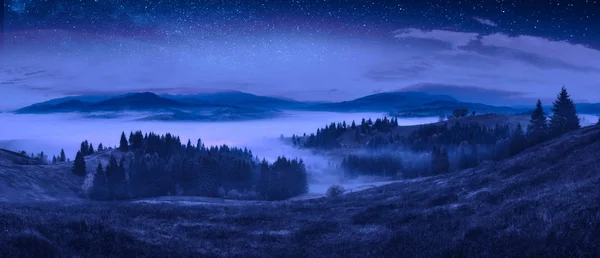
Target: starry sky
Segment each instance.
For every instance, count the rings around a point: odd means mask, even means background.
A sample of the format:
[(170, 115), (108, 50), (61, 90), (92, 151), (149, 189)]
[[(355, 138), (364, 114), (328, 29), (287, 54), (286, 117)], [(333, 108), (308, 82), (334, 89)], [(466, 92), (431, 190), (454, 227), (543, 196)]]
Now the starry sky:
[(239, 90), (257, 94), (279, 96), (304, 100), (345, 100), (378, 92), (408, 89), (442, 90), (446, 88), (496, 92), (501, 91), (510, 104), (532, 98), (551, 99), (562, 85), (567, 86), (576, 100), (600, 102), (600, 39), (596, 23), (600, 24), (600, 3), (594, 0), (503, 1), (499, 0), (479, 1), (455, 0), (451, 1), (273, 0), (167, 1), (155, 0), (5, 0), (2, 21), (2, 52), (0, 58), (0, 95), (20, 96), (0, 105), (0, 110), (63, 95), (124, 92), (148, 90), (156, 92), (183, 93), (222, 90)]

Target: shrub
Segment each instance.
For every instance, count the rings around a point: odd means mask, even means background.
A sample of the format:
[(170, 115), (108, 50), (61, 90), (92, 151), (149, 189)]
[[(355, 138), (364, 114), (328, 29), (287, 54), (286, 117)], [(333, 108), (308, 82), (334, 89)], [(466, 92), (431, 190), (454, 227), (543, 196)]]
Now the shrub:
[(336, 198), (342, 195), (345, 191), (344, 187), (340, 185), (335, 184), (328, 188), (326, 194), (328, 198)]
[(225, 197), (229, 199), (240, 199), (242, 196), (242, 194), (238, 191), (235, 189), (231, 189), (233, 190), (228, 191)]

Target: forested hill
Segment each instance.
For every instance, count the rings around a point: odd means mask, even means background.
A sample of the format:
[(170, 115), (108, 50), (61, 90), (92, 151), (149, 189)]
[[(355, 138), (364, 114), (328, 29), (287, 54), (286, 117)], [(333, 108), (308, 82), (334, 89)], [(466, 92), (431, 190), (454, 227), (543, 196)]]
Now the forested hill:
[[(361, 121), (347, 121), (332, 123), (322, 128), (317, 129), (315, 133), (300, 135), (292, 135), (292, 143), (296, 146), (306, 148), (329, 150), (339, 148), (348, 148), (352, 149), (365, 147), (379, 138), (396, 139), (403, 137), (407, 137), (422, 128), (426, 125), (416, 125), (404, 126), (398, 125), (396, 118), (382, 117), (384, 118), (365, 118)], [(468, 116), (462, 118), (440, 121), (429, 125), (438, 126), (444, 125), (448, 127), (452, 126), (457, 122), (464, 125), (471, 124), (477, 124), (482, 126), (493, 127), (497, 125), (509, 125), (514, 129), (519, 124), (525, 127), (529, 120), (529, 115), (524, 115), (483, 114), (482, 115)]]
[(455, 110), (448, 121), (410, 127), (399, 127), (396, 118), (371, 119), (363, 120), (358, 124), (353, 121), (349, 126), (345, 123), (332, 124), (317, 130), (317, 133), (300, 137), (292, 136), (292, 143), (299, 147), (338, 151), (332, 153), (341, 154), (341, 166), (347, 178), (361, 175), (376, 176), (391, 178), (414, 178), (460, 171), (468, 168), (472, 168), (489, 161), (499, 161), (513, 156), (526, 149), (582, 127), (575, 106), (564, 87), (553, 104), (551, 116), (547, 117), (539, 100), (530, 116), (468, 115), (467, 110)]
[(118, 200), (164, 196), (195, 196), (253, 200), (283, 200), (308, 192), (307, 173), (304, 162), (300, 159), (281, 156), (271, 162), (254, 157), (251, 150), (224, 145), (218, 146), (206, 146), (199, 140), (193, 144), (189, 141), (183, 145), (178, 135), (132, 132), (128, 138), (122, 133), (119, 148), (106, 147), (101, 144), (94, 145), (86, 140), (82, 142), (74, 160), (68, 160), (64, 152), (50, 159), (43, 152), (36, 155), (0, 150), (0, 200), (36, 200), (89, 198), (99, 200)]
[[(90, 178), (86, 192), (90, 198), (108, 200), (180, 195), (192, 196), (221, 197), (228, 195), (233, 198), (280, 200), (306, 193), (308, 189), (306, 167), (301, 159), (289, 159), (282, 156), (272, 163), (254, 157), (251, 150), (224, 145), (218, 146), (205, 146), (199, 139), (194, 145), (189, 140), (186, 145), (181, 142), (179, 137), (169, 134), (162, 135), (138, 132), (131, 132), (128, 139), (123, 132), (118, 150), (108, 150), (110, 156), (107, 162), (94, 163), (91, 172), (88, 164), (86, 164), (85, 156), (93, 153), (92, 147), (85, 140), (73, 163), (73, 174)], [(121, 153), (119, 160), (114, 153)]]

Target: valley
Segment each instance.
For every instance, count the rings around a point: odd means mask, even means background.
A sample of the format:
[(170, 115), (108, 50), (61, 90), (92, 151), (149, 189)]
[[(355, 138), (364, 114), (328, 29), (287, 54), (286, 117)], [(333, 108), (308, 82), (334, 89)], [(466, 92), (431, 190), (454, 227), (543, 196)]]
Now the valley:
[(118, 257), (429, 258), (519, 258), (523, 257), (600, 258), (600, 33), (593, 33), (600, 22), (600, 1), (442, 1), (290, 1), (36, 0), (4, 0), (0, 36), (0, 258)]
[[(7, 233), (0, 237), (0, 256), (42, 255), (59, 256), (113, 256), (294, 257), (330, 257), (355, 256), (396, 257), (400, 252), (407, 257), (490, 257), (551, 256), (568, 257), (593, 255), (599, 250), (600, 196), (596, 186), (600, 181), (600, 161), (596, 154), (600, 149), (600, 125), (581, 124), (575, 112), (559, 114), (574, 124), (557, 124), (558, 115), (546, 119), (539, 104), (532, 114), (478, 114), (459, 109), (444, 117), (387, 117), (388, 113), (285, 111), (281, 117), (251, 121), (189, 122), (141, 121), (132, 118), (89, 119), (76, 113), (50, 114), (2, 114), (0, 119), (11, 124), (11, 130), (0, 143), (11, 150), (0, 150), (0, 230)], [(50, 156), (58, 151), (67, 145), (65, 159), (51, 164), (27, 153), (42, 150)], [(19, 153), (21, 147), (36, 148)], [(543, 139), (534, 137), (543, 132)]]
[(600, 149), (600, 126), (592, 126), (578, 130), (525, 151), (507, 160), (488, 163), (460, 172), (401, 182), (331, 198), (233, 205), (189, 205), (184, 203), (146, 202), (78, 202), (52, 201), (29, 203), (0, 203), (1, 229), (7, 233), (0, 236), (0, 255), (31, 253), (40, 254), (103, 256), (125, 255), (148, 256), (193, 256), (298, 257), (338, 257), (368, 254), (379, 257), (394, 257), (400, 253), (406, 257), (463, 257), (467, 256), (516, 257), (523, 255), (542, 257), (562, 257), (593, 256), (599, 248), (600, 213), (598, 184), (600, 180), (598, 153)]

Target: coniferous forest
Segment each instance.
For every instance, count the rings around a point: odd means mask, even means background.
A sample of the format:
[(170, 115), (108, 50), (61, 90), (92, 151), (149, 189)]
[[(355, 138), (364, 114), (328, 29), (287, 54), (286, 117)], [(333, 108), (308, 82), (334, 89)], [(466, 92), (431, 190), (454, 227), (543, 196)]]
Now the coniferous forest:
[(411, 178), (441, 174), (475, 167), (484, 161), (502, 160), (517, 154), (528, 148), (560, 136), (581, 127), (574, 104), (564, 86), (553, 103), (550, 117), (544, 112), (541, 101), (537, 101), (536, 106), (526, 127), (520, 124), (498, 124), (491, 126), (460, 120), (468, 115), (468, 110), (458, 110), (451, 116), (452, 120), (422, 125), (408, 135), (394, 134), (392, 129), (398, 127), (397, 120), (385, 118), (373, 121), (363, 119), (360, 124), (333, 123), (317, 130), (316, 134), (301, 136), (292, 136), (293, 144), (299, 147), (326, 150), (343, 148), (341, 136), (346, 135), (345, 140), (350, 139), (370, 154), (347, 154), (342, 158), (341, 165), (345, 176), (352, 177), (361, 176), (381, 176), (391, 178)]
[[(120, 144), (116, 150), (122, 155), (118, 159), (112, 151), (108, 163), (100, 162), (94, 170), (92, 185), (88, 192), (89, 198), (99, 200), (111, 200), (176, 195), (216, 197), (226, 197), (242, 199), (284, 200), (307, 192), (307, 172), (302, 160), (279, 157), (273, 164), (254, 156), (250, 150), (231, 147), (226, 145), (207, 147), (199, 139), (195, 145), (189, 141), (183, 145), (179, 137), (170, 134), (160, 135), (153, 133), (144, 134), (140, 131), (131, 133), (128, 140), (123, 132), (121, 136)], [(73, 173), (81, 176), (85, 175), (86, 167), (84, 156), (93, 153), (85, 140), (73, 164)]]

